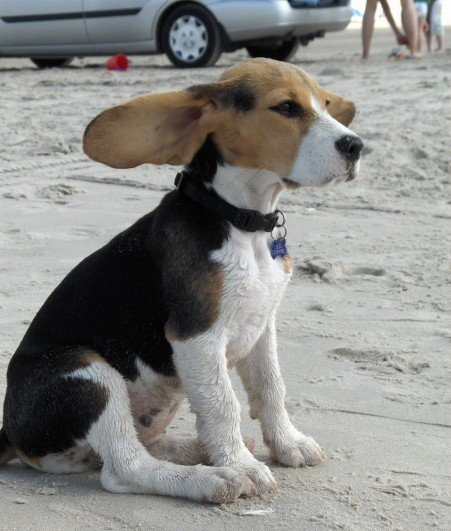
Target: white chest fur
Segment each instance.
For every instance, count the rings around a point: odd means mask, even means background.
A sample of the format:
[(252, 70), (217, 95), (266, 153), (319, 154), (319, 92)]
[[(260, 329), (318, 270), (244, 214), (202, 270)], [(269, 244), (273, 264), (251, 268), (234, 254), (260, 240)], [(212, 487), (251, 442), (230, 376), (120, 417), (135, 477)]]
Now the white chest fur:
[(221, 249), (212, 253), (211, 258), (223, 265), (224, 273), (223, 296), (221, 302), (221, 310), (218, 325), (227, 331), (227, 356), (229, 363), (233, 363), (251, 350), (263, 331), (270, 315), (278, 307), (291, 274), (287, 264), (288, 257), (273, 259), (270, 252), (270, 239), (266, 233), (245, 233), (232, 227), (230, 236)]

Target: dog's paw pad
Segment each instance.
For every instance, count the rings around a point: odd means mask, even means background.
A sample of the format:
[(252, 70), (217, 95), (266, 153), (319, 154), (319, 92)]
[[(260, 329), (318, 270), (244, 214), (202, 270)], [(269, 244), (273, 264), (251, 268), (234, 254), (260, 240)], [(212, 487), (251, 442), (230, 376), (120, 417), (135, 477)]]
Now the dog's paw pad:
[(224, 468), (217, 468), (210, 476), (204, 486), (208, 492), (203, 497), (204, 501), (220, 504), (225, 503), (230, 503), (235, 501), (241, 497), (250, 497), (257, 494), (257, 490), (254, 484), (246, 476), (242, 475), (231, 469), (222, 467)]
[(275, 491), (277, 487), (277, 483), (270, 470), (265, 464), (253, 459), (252, 462), (239, 465), (236, 469), (242, 474), (246, 475), (256, 488), (259, 495)]
[(292, 467), (315, 466), (325, 460), (325, 454), (315, 440), (300, 433), (298, 433), (296, 437), (291, 438), (281, 443), (274, 444), (271, 449), (271, 457), (274, 461), (279, 462), (287, 466)]

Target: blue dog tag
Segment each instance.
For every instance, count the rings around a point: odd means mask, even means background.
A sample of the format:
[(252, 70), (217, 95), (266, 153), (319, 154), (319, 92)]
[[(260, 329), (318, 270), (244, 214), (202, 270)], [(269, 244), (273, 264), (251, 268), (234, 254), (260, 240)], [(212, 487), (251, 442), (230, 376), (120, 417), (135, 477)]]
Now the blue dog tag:
[(271, 255), (273, 259), (275, 259), (280, 256), (280, 257), (284, 257), (287, 253), (286, 244), (286, 240), (287, 239), (283, 238), (282, 239), (278, 239), (273, 241), (271, 247)]

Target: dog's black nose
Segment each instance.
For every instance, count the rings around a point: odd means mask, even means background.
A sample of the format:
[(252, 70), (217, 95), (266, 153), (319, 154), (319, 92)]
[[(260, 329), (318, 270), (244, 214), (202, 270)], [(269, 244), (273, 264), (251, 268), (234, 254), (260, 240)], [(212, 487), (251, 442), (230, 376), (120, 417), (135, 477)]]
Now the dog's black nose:
[(336, 148), (339, 153), (345, 158), (352, 162), (356, 161), (359, 157), (362, 151), (363, 147), (363, 142), (360, 137), (352, 135), (345, 135), (338, 139), (335, 143)]

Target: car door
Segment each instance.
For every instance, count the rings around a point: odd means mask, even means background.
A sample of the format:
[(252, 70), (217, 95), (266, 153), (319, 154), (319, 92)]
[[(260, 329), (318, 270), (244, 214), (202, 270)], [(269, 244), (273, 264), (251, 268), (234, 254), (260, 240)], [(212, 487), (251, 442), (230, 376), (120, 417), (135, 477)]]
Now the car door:
[(149, 13), (153, 11), (152, 6), (153, 0), (84, 0), (84, 8), (85, 20), (89, 41), (95, 43), (130, 42), (150, 39), (151, 35), (152, 21), (152, 17)]
[(0, 45), (9, 46), (50, 45), (87, 43), (88, 41), (83, 15), (83, 0), (0, 0)]

